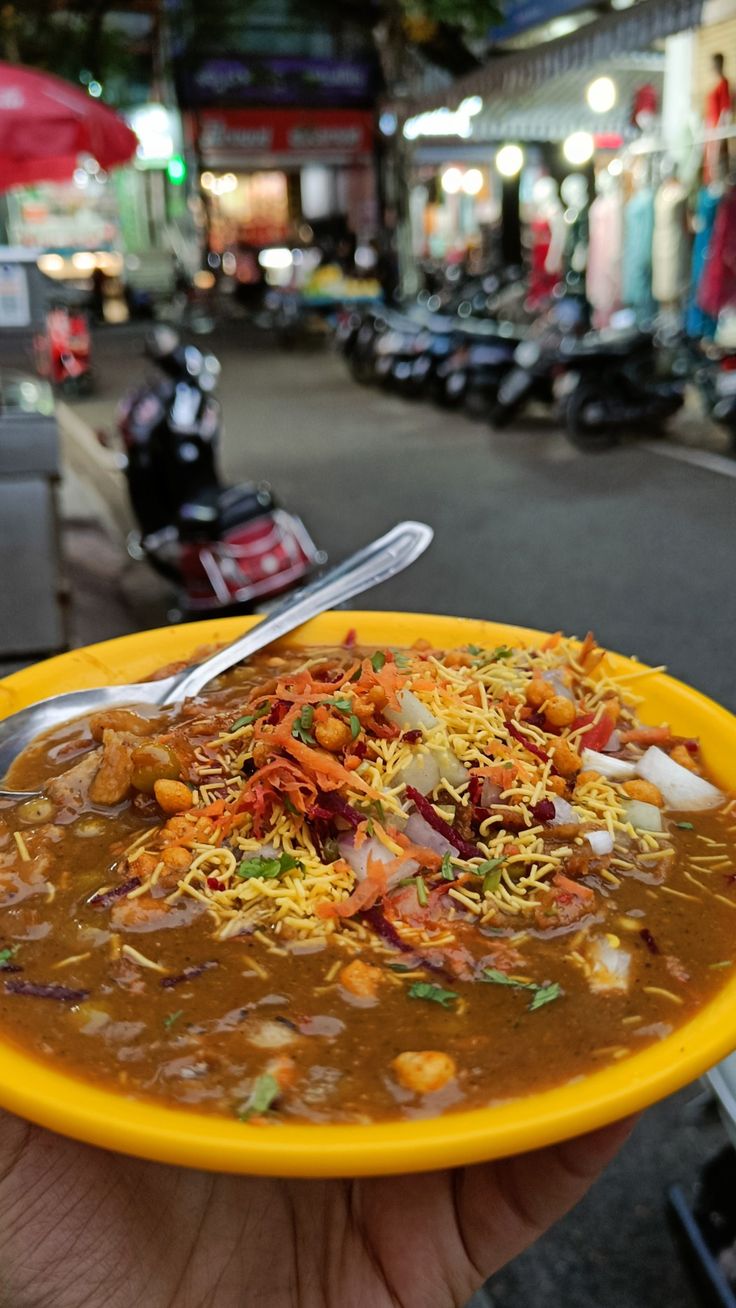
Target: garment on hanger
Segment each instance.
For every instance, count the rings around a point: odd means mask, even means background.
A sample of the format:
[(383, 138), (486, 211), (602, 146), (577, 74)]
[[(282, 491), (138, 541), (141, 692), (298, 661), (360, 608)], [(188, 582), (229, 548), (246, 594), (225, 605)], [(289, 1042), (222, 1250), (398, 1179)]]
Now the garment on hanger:
[(678, 303), (687, 292), (690, 267), (690, 239), (687, 226), (687, 191), (680, 181), (674, 176), (663, 181), (655, 195), (652, 262), (652, 294), (660, 304), (673, 305)]
[(656, 308), (652, 292), (652, 255), (654, 224), (654, 195), (650, 186), (644, 186), (631, 197), (624, 210), (624, 228), (622, 298), (625, 305), (633, 309), (640, 318), (650, 317)]
[(722, 197), (722, 192), (716, 192), (711, 186), (702, 186), (699, 191), (696, 202), (695, 217), (696, 232), (693, 247), (692, 259), (690, 300), (686, 316), (686, 330), (690, 336), (713, 337), (716, 327), (716, 318), (706, 313), (699, 305), (698, 296), (712, 239), (716, 216)]
[(708, 249), (698, 296), (698, 305), (715, 319), (724, 307), (736, 305), (736, 186), (731, 186), (724, 195), (716, 213), (712, 238)]
[[(707, 128), (713, 130), (729, 117), (733, 108), (733, 99), (729, 79), (722, 74), (707, 96), (705, 106), (705, 122)], [(720, 164), (728, 161), (728, 146), (725, 140), (716, 139), (706, 142), (704, 153), (703, 172), (705, 183), (712, 182), (717, 175)]]
[(593, 325), (598, 329), (607, 326), (611, 316), (621, 305), (622, 290), (623, 201), (619, 190), (600, 195), (592, 203), (589, 213), (589, 237), (586, 284), (587, 296), (593, 310)]
[(559, 273), (549, 272), (546, 267), (552, 239), (551, 226), (543, 216), (536, 216), (531, 223), (531, 235), (532, 239), (528, 302), (531, 307), (536, 307), (545, 301), (552, 293), (559, 280)]

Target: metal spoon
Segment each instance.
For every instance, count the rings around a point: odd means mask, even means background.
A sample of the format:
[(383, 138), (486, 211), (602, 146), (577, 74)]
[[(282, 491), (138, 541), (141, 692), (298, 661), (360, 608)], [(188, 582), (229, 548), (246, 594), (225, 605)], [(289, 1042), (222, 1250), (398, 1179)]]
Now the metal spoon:
[[(164, 706), (180, 702), (197, 694), (214, 678), (317, 615), (342, 603), (397, 574), (416, 560), (428, 547), (433, 537), (432, 528), (420, 522), (406, 520), (301, 590), (292, 594), (245, 634), (200, 663), (167, 678), (143, 683), (113, 685), (60, 694), (31, 705), (0, 722), (0, 777), (4, 776), (14, 760), (35, 737), (55, 726), (100, 709), (142, 703)], [(15, 799), (34, 798), (40, 791), (17, 791), (0, 788), (0, 798)]]

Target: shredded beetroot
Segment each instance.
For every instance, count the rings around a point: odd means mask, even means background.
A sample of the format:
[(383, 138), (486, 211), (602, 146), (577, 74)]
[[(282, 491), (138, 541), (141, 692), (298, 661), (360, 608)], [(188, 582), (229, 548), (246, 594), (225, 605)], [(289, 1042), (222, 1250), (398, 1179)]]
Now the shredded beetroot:
[(409, 744), (417, 743), (423, 739), (423, 732), (419, 729), (412, 729), (402, 733), (401, 739), (405, 742)]
[(648, 928), (642, 928), (639, 932), (640, 936), (649, 952), (654, 955), (658, 955), (660, 952), (659, 948), (651, 932)]
[(284, 718), (288, 712), (290, 707), (287, 701), (276, 700), (272, 707), (267, 720), (270, 725), (278, 725)]
[(306, 814), (307, 818), (310, 822), (321, 821), (330, 821), (334, 815), (332, 811), (323, 805), (315, 804), (308, 809)]
[(91, 906), (102, 908), (108, 907), (121, 897), (123, 897), (136, 888), (141, 884), (140, 877), (134, 876), (127, 881), (118, 886), (106, 891), (97, 893), (92, 895), (87, 902)]
[(531, 807), (531, 812), (536, 822), (544, 823), (549, 822), (555, 817), (556, 810), (554, 804), (551, 800), (544, 798)]
[(481, 798), (483, 787), (483, 778), (471, 773), (469, 784), (468, 794), (470, 802), (473, 807), (479, 807), (481, 804)]
[(509, 721), (506, 725), (510, 735), (527, 749), (526, 750), (545, 763), (548, 761), (548, 754), (542, 749), (531, 741), (517, 728), (513, 722)]
[(351, 754), (359, 759), (364, 759), (367, 753), (367, 745), (365, 741), (357, 740), (351, 744), (350, 749)]
[(207, 887), (216, 891), (220, 891), (224, 889), (224, 883), (212, 876), (208, 876), (206, 879)]
[(167, 989), (172, 988), (180, 984), (198, 977), (207, 970), (217, 967), (218, 965), (216, 961), (213, 960), (194, 965), (184, 969), (181, 973), (173, 976), (163, 978), (160, 983), (161, 987)]
[(406, 786), (407, 797), (411, 799), (417, 810), (433, 829), (445, 837), (464, 858), (469, 859), (483, 856), (480, 850), (473, 844), (467, 841), (448, 823), (437, 814), (432, 804), (414, 787)]
[(343, 646), (348, 649), (353, 647), (357, 641), (357, 632), (355, 628), (350, 628), (346, 633), (343, 642)]
[(413, 947), (403, 940), (393, 925), (384, 914), (380, 906), (377, 904), (370, 908), (363, 910), (360, 915), (362, 919), (375, 930), (376, 934), (401, 952), (415, 955), (417, 961), (416, 965), (445, 976), (447, 975), (445, 968), (425, 957), (416, 955)]
[(5, 988), (7, 992), (24, 996), (45, 999), (51, 999), (59, 1002), (74, 1003), (80, 1003), (88, 998), (90, 991), (82, 989), (74, 989), (58, 984), (39, 984), (23, 980), (11, 980), (5, 982)]
[(366, 820), (364, 815), (360, 813), (334, 791), (328, 794), (320, 795), (319, 802), (320, 807), (328, 810), (328, 817), (339, 816), (349, 823), (353, 829), (357, 829), (360, 824)]

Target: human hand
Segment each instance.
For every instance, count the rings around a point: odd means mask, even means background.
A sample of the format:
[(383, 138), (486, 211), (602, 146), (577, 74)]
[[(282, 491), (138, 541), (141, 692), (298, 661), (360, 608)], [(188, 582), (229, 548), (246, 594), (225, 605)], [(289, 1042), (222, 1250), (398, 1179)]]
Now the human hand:
[(305, 1181), (235, 1177), (180, 1169), (123, 1157), (71, 1141), (0, 1113), (0, 1308), (258, 1308), (460, 1308), (490, 1275), (530, 1244), (578, 1201), (631, 1132), (630, 1120), (541, 1151), (483, 1165), (418, 1175), (359, 1180)]

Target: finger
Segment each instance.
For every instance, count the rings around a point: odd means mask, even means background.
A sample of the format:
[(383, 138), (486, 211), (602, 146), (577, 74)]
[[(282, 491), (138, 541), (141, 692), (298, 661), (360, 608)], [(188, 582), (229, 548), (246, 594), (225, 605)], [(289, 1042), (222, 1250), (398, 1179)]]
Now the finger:
[(521, 1252), (577, 1203), (628, 1138), (637, 1119), (629, 1118), (586, 1135), (548, 1148), (483, 1166), (465, 1169), (456, 1185), (457, 1200), (456, 1208), (462, 1239), (472, 1264), (488, 1277)]

